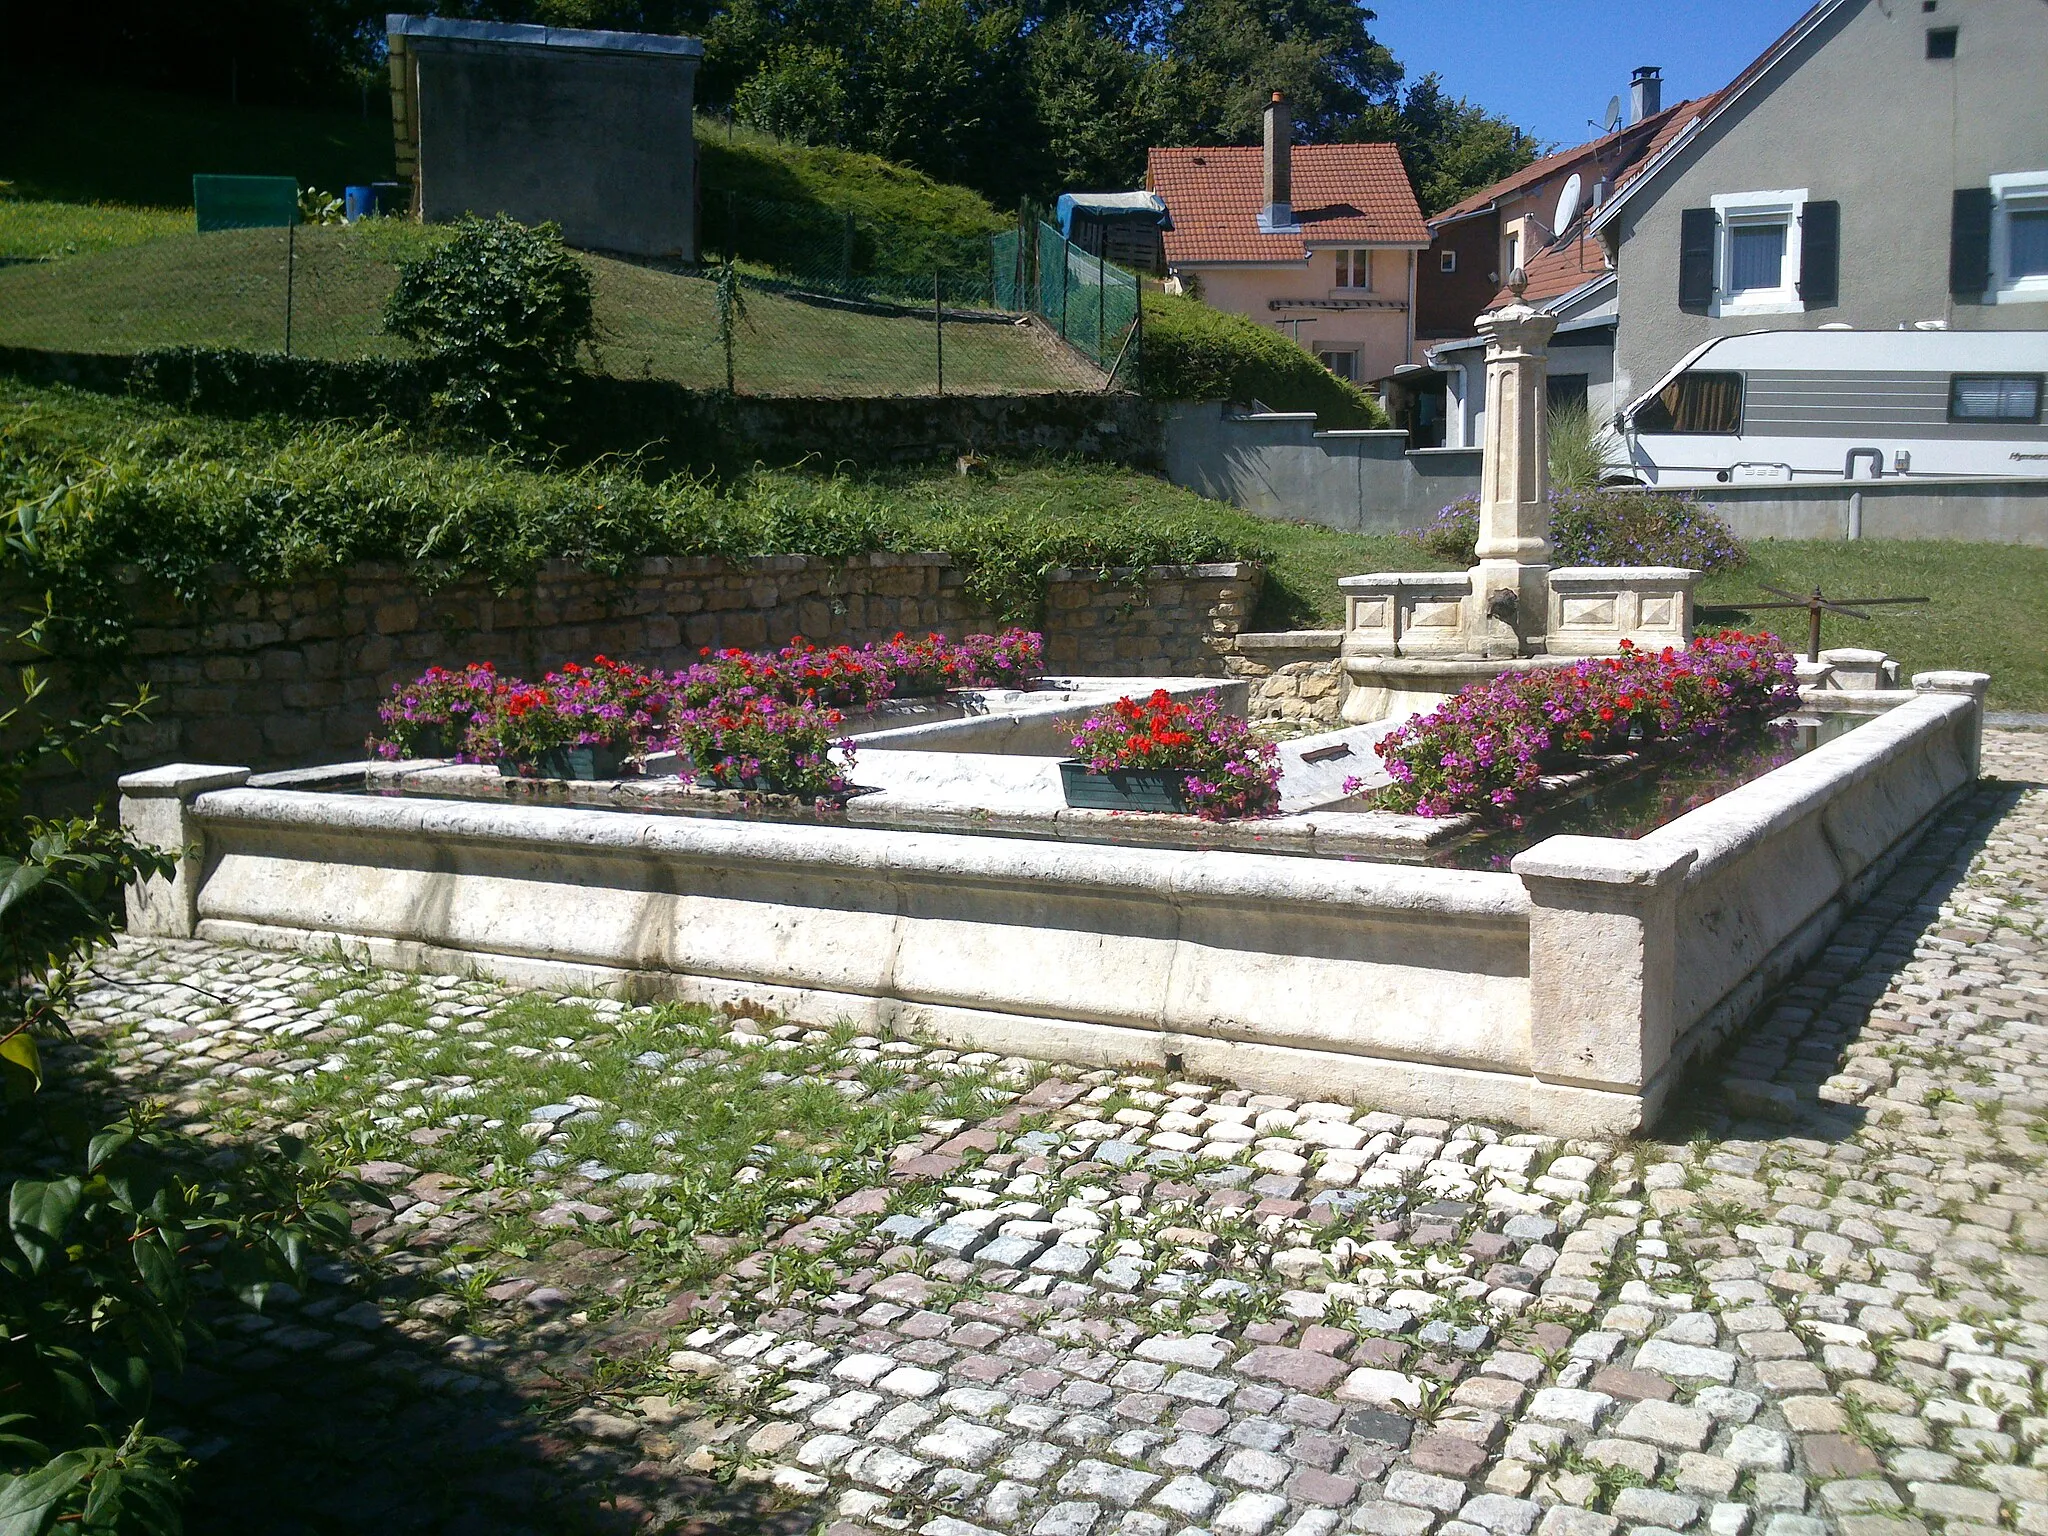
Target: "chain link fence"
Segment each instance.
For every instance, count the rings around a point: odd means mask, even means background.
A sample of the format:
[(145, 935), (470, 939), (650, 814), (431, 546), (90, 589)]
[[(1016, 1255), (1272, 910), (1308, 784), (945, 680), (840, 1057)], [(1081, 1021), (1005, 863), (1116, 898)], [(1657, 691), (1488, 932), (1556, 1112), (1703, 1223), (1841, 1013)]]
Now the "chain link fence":
[[(1130, 273), (1073, 248), (1045, 224), (1026, 242), (1013, 230), (989, 236), (872, 220), (805, 204), (711, 194), (702, 209), (701, 265), (667, 267), (585, 253), (595, 283), (598, 335), (587, 364), (604, 373), (759, 395), (899, 395), (1084, 391), (1136, 387), (1137, 283)], [(431, 251), (445, 231), (398, 218), (366, 218), (352, 224), (164, 232), (131, 244), (0, 263), (0, 345), (65, 352), (130, 353), (166, 346), (227, 348), (331, 359), (406, 356), (407, 345), (382, 331), (382, 313), (402, 263)], [(4, 244), (6, 204), (0, 202), (0, 244)]]

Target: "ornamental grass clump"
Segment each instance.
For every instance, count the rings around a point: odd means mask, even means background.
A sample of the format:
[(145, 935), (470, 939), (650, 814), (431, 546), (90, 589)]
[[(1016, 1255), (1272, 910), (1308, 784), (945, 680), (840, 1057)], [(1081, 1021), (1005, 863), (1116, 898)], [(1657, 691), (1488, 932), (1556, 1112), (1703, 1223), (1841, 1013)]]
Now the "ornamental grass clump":
[[(1708, 572), (1736, 569), (1747, 563), (1748, 554), (1730, 526), (1709, 507), (1686, 496), (1642, 490), (1553, 489), (1548, 496), (1554, 566), (1656, 565), (1686, 567)], [(1466, 568), (1475, 562), (1480, 510), (1477, 496), (1467, 496), (1446, 506), (1428, 526), (1405, 535), (1432, 557)]]
[[(1730, 630), (1698, 638), (1686, 650), (1643, 651), (1624, 641), (1621, 655), (1500, 676), (1462, 690), (1437, 709), (1394, 729), (1375, 746), (1394, 782), (1373, 794), (1372, 807), (1431, 817), (1511, 813), (1547, 772), (1569, 771), (1577, 760), (1669, 743), (1681, 747), (1751, 728), (1797, 705), (1794, 659), (1773, 636)], [(1352, 779), (1345, 788), (1355, 792), (1363, 783)]]
[(1130, 769), (1185, 773), (1188, 808), (1206, 820), (1223, 820), (1270, 814), (1278, 810), (1280, 769), (1275, 744), (1255, 738), (1245, 718), (1224, 712), (1214, 695), (1204, 695), (1191, 703), (1174, 699), (1162, 688), (1145, 699), (1119, 698), (1106, 712), (1090, 717), (1071, 741), (1076, 754), (1094, 774)]

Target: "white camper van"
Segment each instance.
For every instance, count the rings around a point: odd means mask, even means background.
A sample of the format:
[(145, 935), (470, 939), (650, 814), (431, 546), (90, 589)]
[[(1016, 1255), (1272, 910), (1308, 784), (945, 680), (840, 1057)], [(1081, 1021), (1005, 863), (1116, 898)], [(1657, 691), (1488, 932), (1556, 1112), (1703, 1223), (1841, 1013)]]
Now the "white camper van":
[(1621, 426), (1629, 465), (1615, 477), (1646, 485), (1677, 488), (1735, 484), (1802, 484), (1877, 479), (2048, 477), (2048, 430), (2043, 417), (2044, 377), (2048, 377), (2048, 331), (1994, 332), (1801, 330), (1763, 332), (1720, 338), (1700, 346), (1625, 410)]

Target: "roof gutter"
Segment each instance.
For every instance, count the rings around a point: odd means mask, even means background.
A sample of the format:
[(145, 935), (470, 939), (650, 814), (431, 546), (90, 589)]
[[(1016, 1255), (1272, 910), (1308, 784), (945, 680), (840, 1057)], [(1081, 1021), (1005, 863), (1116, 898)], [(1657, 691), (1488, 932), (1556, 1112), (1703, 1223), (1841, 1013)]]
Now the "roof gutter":
[(1636, 192), (1654, 179), (1700, 132), (1717, 120), (1770, 72), (1771, 68), (1848, 0), (1820, 0), (1814, 5), (1724, 92), (1709, 112), (1691, 120), (1681, 132), (1622, 189), (1618, 190), (1589, 221), (1588, 228), (1595, 231), (1605, 229)]
[(1481, 207), (1461, 213), (1448, 213), (1426, 221), (1433, 234), (1448, 225), (1484, 216), (1498, 211), (1500, 201), (1496, 198)]

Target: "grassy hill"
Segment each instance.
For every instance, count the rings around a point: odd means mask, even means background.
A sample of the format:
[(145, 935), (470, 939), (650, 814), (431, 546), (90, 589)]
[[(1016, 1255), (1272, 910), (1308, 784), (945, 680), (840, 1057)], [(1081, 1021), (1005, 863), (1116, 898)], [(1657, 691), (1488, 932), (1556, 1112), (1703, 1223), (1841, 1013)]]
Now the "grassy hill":
[(743, 197), (809, 204), (836, 214), (848, 213), (880, 223), (907, 223), (955, 235), (989, 234), (1012, 225), (1015, 216), (1001, 213), (971, 189), (934, 180), (923, 173), (873, 155), (830, 148), (783, 144), (758, 131), (699, 115), (696, 123), (702, 187), (707, 200), (730, 192)]
[[(53, 260), (0, 267), (0, 345), (71, 351), (125, 353), (172, 344), (274, 351), (285, 347), (287, 238), (281, 229), (173, 234)], [(735, 345), (737, 387), (758, 394), (920, 394), (937, 386), (937, 341), (928, 311), (921, 306), (856, 308), (772, 292), (748, 291)], [(351, 227), (303, 227), (295, 233), (290, 322), (293, 353), (332, 358), (406, 355), (407, 347), (381, 332), (380, 312), (396, 281), (396, 262), (441, 240), (441, 231), (397, 220), (374, 220)], [(600, 342), (591, 363), (619, 376), (661, 378), (700, 388), (723, 388), (726, 362), (719, 339), (713, 281), (586, 255), (595, 278)], [(1100, 377), (1035, 331), (998, 319), (972, 324), (970, 312), (954, 309), (945, 328), (945, 387), (954, 392), (1023, 392), (1100, 387)]]

